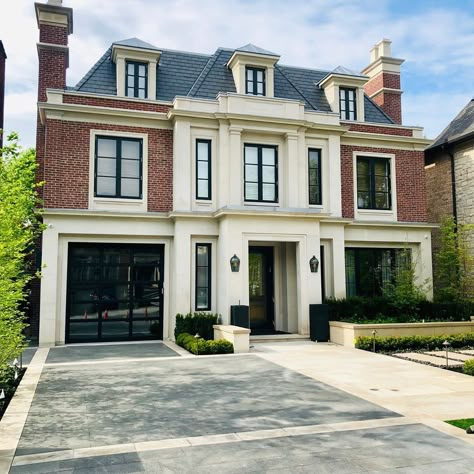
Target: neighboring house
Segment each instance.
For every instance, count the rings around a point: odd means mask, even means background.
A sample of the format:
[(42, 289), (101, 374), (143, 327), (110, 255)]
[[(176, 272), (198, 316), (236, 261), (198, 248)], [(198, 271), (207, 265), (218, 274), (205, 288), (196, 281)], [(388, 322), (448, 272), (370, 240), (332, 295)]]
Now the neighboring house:
[(0, 39), (0, 149), (3, 145), (3, 139), (4, 117), (4, 107), (5, 85), (5, 72), (6, 60), (7, 58), (3, 44), (3, 43)]
[[(441, 223), (445, 217), (453, 216), (458, 223), (469, 224), (474, 224), (474, 99), (471, 99), (468, 103), (425, 151), (425, 168), (427, 187), (428, 218), (430, 222)], [(439, 231), (435, 230), (433, 234), (433, 252), (439, 248)], [(470, 233), (469, 244), (474, 256), (474, 233)]]
[(309, 330), (309, 305), (322, 302), (324, 296), (369, 295), (379, 294), (399, 263), (402, 249), (411, 249), (419, 282), (431, 278), (431, 239), (426, 213), (423, 149), (428, 145), (420, 128), (401, 125), (400, 59), (392, 58), (388, 39), (374, 46), (370, 65), (360, 75), (341, 67), (329, 72), (281, 65), (279, 55), (252, 45), (233, 50), (221, 48), (209, 55), (162, 49), (135, 38), (114, 43), (75, 87), (67, 87), (68, 35), (72, 33), (72, 10), (52, 1), (36, 5), (39, 28), (39, 111), (37, 156), (44, 185), (44, 223), (48, 226), (43, 236), (39, 342), (43, 344), (150, 337), (150, 323), (155, 321), (160, 338), (173, 338), (175, 315), (195, 310), (221, 313), (224, 324), (230, 321), (231, 305), (249, 305), (252, 330), (259, 332), (282, 331), (306, 335)]

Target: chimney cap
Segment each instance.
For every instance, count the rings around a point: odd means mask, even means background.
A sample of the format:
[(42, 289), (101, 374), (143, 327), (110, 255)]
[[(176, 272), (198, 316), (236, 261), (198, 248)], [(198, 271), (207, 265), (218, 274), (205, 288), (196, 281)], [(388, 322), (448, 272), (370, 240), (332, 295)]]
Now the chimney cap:
[(40, 12), (52, 13), (53, 14), (65, 15), (67, 18), (67, 26), (68, 34), (73, 34), (73, 9), (69, 7), (62, 6), (62, 0), (49, 0), (45, 3), (35, 2), (35, 10), (38, 26), (40, 26)]

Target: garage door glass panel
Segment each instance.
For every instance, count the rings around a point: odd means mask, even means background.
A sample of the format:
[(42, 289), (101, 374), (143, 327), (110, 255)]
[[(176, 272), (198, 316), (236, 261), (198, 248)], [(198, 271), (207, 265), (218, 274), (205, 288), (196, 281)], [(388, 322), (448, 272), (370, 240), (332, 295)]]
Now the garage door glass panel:
[[(67, 342), (83, 341), (118, 340), (141, 338), (161, 337), (163, 296), (163, 245), (89, 244), (70, 244), (68, 271), (67, 328)], [(150, 332), (149, 323), (154, 321), (158, 323), (159, 331)], [(140, 323), (136, 328), (137, 321), (147, 321), (148, 326)], [(77, 327), (91, 323), (87, 328)]]

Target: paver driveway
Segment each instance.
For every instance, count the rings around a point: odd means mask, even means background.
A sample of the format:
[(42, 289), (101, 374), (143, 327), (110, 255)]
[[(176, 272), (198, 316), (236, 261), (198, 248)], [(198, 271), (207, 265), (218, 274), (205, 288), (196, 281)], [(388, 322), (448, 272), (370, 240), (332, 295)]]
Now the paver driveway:
[(474, 472), (474, 450), (463, 442), (406, 419), (393, 412), (254, 355), (199, 357), (181, 357), (163, 344), (131, 344), (133, 345), (89, 346), (51, 349), (45, 366), (19, 443), (11, 472), (226, 472), (398, 472)]

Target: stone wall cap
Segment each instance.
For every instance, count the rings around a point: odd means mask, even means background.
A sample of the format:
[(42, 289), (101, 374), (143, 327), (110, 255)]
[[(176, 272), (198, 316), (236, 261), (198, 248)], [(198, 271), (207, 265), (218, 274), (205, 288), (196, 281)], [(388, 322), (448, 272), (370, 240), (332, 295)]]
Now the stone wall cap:
[(235, 334), (250, 334), (250, 329), (232, 325), (213, 325), (213, 328), (221, 331), (230, 333)]

